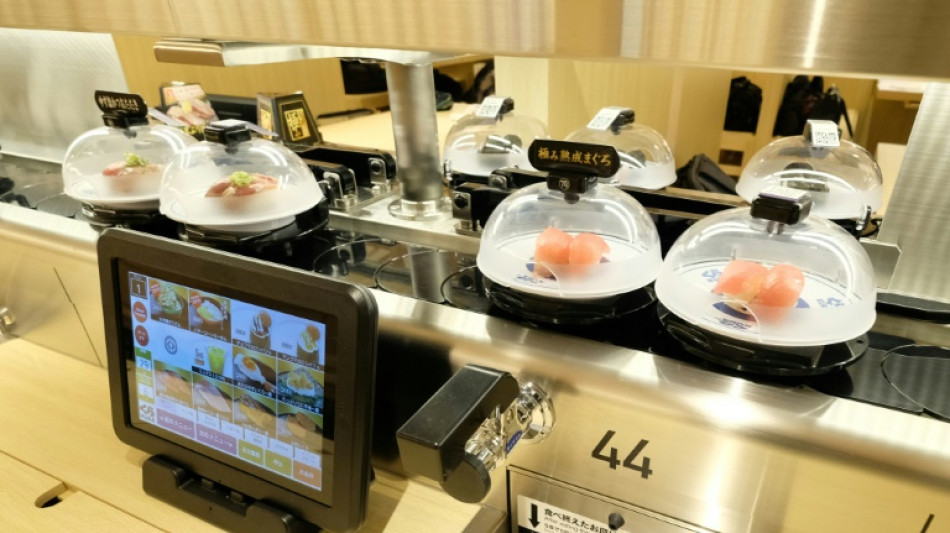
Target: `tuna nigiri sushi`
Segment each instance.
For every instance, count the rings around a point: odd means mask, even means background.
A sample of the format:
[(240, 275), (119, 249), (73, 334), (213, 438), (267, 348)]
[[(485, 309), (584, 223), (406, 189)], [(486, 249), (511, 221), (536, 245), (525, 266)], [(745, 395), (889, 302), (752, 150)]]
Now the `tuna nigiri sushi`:
[[(148, 160), (133, 153), (127, 153), (124, 159), (108, 165), (102, 172), (103, 176), (108, 176), (107, 185), (118, 192), (134, 194), (137, 188), (157, 189), (157, 182), (153, 185), (149, 185), (151, 179), (160, 179), (163, 165), (152, 163)], [(139, 183), (144, 179), (146, 183)]]
[(609, 252), (609, 247), (602, 237), (589, 233), (581, 233), (573, 237), (569, 250), (569, 261), (572, 274), (584, 274), (591, 265), (599, 263), (604, 255)]
[(278, 188), (279, 183), (276, 178), (258, 173), (251, 173), (240, 171), (233, 173), (227, 178), (212, 185), (205, 194), (206, 197), (236, 197), (247, 196), (270, 190), (274, 190)]
[(712, 292), (726, 296), (729, 300), (745, 304), (753, 300), (758, 293), (768, 273), (768, 268), (756, 262), (740, 260), (733, 260), (728, 263), (721, 274)]
[(536, 241), (533, 274), (537, 277), (550, 277), (552, 273), (547, 265), (569, 264), (570, 252), (570, 246), (572, 241), (572, 237), (566, 233), (552, 226), (548, 226), (539, 236)]
[(756, 296), (751, 304), (756, 316), (765, 320), (776, 320), (781, 318), (791, 309), (795, 307), (804, 286), (805, 280), (804, 275), (798, 267), (788, 264), (779, 264), (769, 269)]

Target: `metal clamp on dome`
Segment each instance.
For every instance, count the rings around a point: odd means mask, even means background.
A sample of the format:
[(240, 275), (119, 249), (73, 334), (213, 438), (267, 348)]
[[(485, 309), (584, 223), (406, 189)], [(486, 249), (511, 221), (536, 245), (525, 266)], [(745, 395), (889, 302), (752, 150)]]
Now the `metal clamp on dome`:
[(481, 117), (486, 118), (492, 118), (498, 120), (502, 120), (505, 115), (513, 111), (515, 107), (513, 98), (500, 96), (491, 96), (485, 98), (482, 102), (476, 114)]
[(225, 120), (211, 123), (205, 127), (204, 132), (205, 140), (226, 145), (228, 152), (237, 144), (251, 140), (251, 133), (247, 123), (239, 120)]
[(612, 177), (620, 169), (620, 159), (615, 147), (603, 145), (538, 139), (531, 144), (528, 153), (530, 163), (537, 169), (548, 172), (547, 184), (549, 189), (562, 192), (568, 204), (576, 202), (579, 196), (596, 186), (598, 178)]
[(812, 149), (821, 149), (836, 148), (840, 146), (840, 141), (841, 131), (835, 122), (827, 120), (807, 120), (803, 134), (804, 138)]
[(128, 130), (134, 126), (148, 125), (148, 109), (143, 98), (139, 95), (127, 93), (118, 93), (103, 91), (95, 91), (95, 100), (97, 105), (103, 113), (103, 122), (106, 126), (114, 128)]
[(772, 222), (784, 225), (791, 225), (796, 224), (808, 217), (813, 203), (811, 195), (807, 192), (783, 186), (775, 186), (764, 189), (752, 203), (751, 213), (753, 217), (770, 221), (770, 230), (773, 226)]
[(398, 430), (397, 440), (403, 465), (410, 472), (438, 481), (446, 492), (460, 501), (474, 503), (481, 501), (491, 489), (490, 472), (507, 457), (519, 442), (538, 442), (549, 434), (555, 422), (553, 405), (544, 391), (530, 381), (521, 386), (510, 373), (469, 365), (461, 369)]
[(620, 133), (622, 128), (635, 122), (635, 112), (629, 108), (622, 108), (618, 113), (616, 117), (610, 125), (610, 131), (616, 135)]

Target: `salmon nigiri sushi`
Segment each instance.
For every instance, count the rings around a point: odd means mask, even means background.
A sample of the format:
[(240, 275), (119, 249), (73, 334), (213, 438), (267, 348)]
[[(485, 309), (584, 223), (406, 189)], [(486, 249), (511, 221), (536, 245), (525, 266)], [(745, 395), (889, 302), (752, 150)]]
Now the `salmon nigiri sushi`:
[(798, 267), (788, 264), (779, 264), (769, 269), (756, 296), (752, 302), (754, 311), (758, 317), (767, 320), (774, 320), (782, 318), (789, 310), (795, 307), (804, 286), (805, 280), (803, 273)]
[(712, 292), (726, 296), (731, 300), (746, 303), (753, 300), (759, 292), (768, 273), (768, 268), (756, 262), (741, 260), (733, 260), (728, 263), (721, 274)]
[(568, 234), (552, 226), (548, 226), (537, 238), (535, 248), (533, 274), (537, 277), (550, 277), (552, 273), (546, 265), (552, 265), (565, 264), (569, 263), (570, 255), (570, 246), (573, 238)]

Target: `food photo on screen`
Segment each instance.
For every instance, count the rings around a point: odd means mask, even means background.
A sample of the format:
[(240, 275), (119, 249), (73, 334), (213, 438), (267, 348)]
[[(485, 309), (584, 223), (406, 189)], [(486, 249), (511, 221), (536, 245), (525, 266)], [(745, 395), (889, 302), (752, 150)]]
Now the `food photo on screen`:
[(156, 392), (158, 396), (172, 399), (184, 405), (191, 406), (193, 402), (192, 395), (192, 372), (167, 364), (162, 361), (154, 361), (154, 372)]
[(277, 439), (314, 453), (320, 453), (322, 445), (323, 416), (316, 414), (286, 404), (278, 403)]
[(276, 394), (276, 358), (239, 347), (233, 346), (233, 380), (235, 384), (241, 387), (273, 398)]
[(194, 374), (194, 384), (193, 389), (194, 405), (197, 410), (214, 415), (228, 421), (232, 421), (232, 406), (233, 386), (227, 383), (220, 381), (198, 374)]
[(326, 326), (318, 322), (307, 322), (296, 319), (279, 322), (274, 328), (274, 349), (283, 354), (290, 360), (294, 360), (302, 364), (314, 367), (321, 367), (325, 364)]
[(265, 350), (270, 350), (271, 346), (270, 329), (272, 325), (272, 319), (269, 312), (264, 309), (254, 314), (250, 324), (249, 333), (249, 341), (252, 346)]
[(164, 323), (187, 329), (188, 325), (188, 315), (185, 310), (187, 306), (186, 291), (184, 287), (152, 278), (149, 282), (149, 301), (152, 319)]
[(272, 438), (276, 436), (276, 403), (273, 399), (241, 389), (235, 388), (233, 419), (234, 423), (241, 425), (248, 429), (265, 435)]
[(192, 342), (191, 351), (193, 358), (193, 371), (212, 377), (229, 378), (233, 376), (233, 367), (231, 353), (231, 345), (203, 336), (198, 336), (198, 340)]
[(315, 412), (321, 412), (324, 404), (324, 373), (287, 361), (281, 360), (278, 364), (278, 374), (277, 378), (278, 394), (280, 401)]
[(230, 320), (229, 300), (224, 298), (197, 291), (191, 289), (189, 296), (188, 318), (191, 330), (221, 340), (230, 342), (231, 325)]
[(262, 353), (271, 354), (274, 348), (272, 338), (272, 331), (276, 320), (286, 320), (288, 315), (244, 303), (236, 300), (232, 300), (231, 319), (232, 328), (231, 337), (234, 344), (255, 350)]

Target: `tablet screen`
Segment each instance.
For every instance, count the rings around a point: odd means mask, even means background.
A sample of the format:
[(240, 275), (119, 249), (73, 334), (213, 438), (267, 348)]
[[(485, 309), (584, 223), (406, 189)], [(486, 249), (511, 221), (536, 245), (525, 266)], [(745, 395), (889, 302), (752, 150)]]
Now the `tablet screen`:
[(220, 286), (211, 287), (156, 268), (119, 262), (121, 304), (128, 354), (135, 362), (129, 365), (129, 404), (133, 426), (285, 487), (311, 499), (329, 503), (332, 497), (334, 318), (294, 309), (277, 301), (269, 301)]

